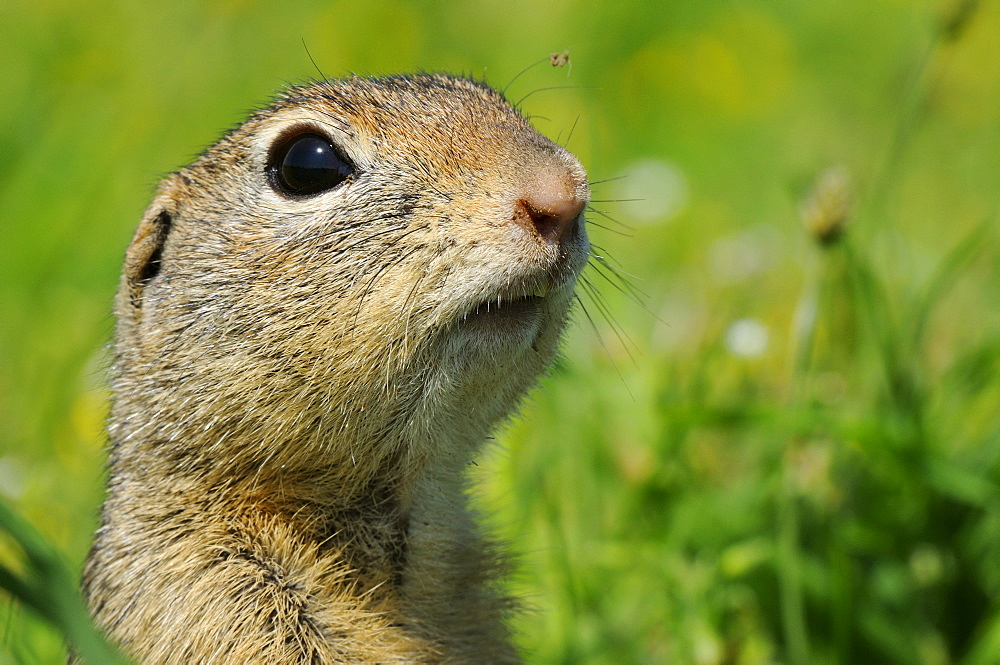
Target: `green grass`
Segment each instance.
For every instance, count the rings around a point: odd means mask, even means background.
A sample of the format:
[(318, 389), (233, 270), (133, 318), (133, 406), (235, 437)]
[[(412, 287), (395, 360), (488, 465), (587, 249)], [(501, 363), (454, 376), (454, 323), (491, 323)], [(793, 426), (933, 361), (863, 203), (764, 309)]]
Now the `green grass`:
[[(483, 76), (501, 88), (528, 64), (570, 47), (572, 68), (534, 67), (509, 87), (514, 101), (542, 87), (523, 102), (542, 132), (569, 139), (596, 181), (594, 199), (616, 222), (592, 213), (591, 237), (645, 295), (636, 306), (596, 264), (586, 275), (601, 294), (582, 298), (593, 324), (580, 311), (559, 364), (479, 464), (477, 501), (520, 558), (513, 586), (534, 608), (517, 623), (524, 651), (537, 663), (858, 664), (991, 665), (1000, 662), (1000, 64), (1000, 2), (871, 0), (640, 3), (260, 3), (235, 1), (155, 5), (60, 2), (0, 4), (0, 281), (0, 500), (17, 512), (0, 516), (0, 663), (62, 663), (66, 635), (88, 650), (102, 649), (79, 619), (72, 580), (85, 556), (101, 499), (105, 353), (112, 323), (108, 313), (124, 248), (159, 175), (178, 167), (285, 82), (316, 75), (301, 40), (325, 73), (443, 70)], [(814, 224), (838, 223), (839, 211), (848, 216), (843, 234), (823, 245)]]

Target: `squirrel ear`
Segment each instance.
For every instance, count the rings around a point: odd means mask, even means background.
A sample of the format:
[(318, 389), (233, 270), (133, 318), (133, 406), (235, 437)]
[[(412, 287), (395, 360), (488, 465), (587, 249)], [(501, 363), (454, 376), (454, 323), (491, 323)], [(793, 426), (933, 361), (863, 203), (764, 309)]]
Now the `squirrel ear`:
[(126, 252), (123, 275), (123, 287), (127, 293), (130, 304), (138, 310), (141, 306), (144, 287), (159, 274), (162, 264), (162, 252), (172, 226), (172, 215), (169, 209), (173, 207), (173, 199), (171, 195), (174, 185), (174, 179), (170, 178), (161, 185), (159, 193), (147, 209)]

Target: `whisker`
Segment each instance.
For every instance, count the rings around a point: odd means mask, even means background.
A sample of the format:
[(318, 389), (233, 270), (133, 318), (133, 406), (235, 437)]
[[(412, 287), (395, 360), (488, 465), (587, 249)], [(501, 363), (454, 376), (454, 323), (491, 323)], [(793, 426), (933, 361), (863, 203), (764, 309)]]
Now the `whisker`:
[[(357, 329), (357, 321), (365, 301), (372, 290), (376, 281), (391, 267), (401, 264), (418, 251), (424, 247), (419, 245), (414, 247), (400, 256), (394, 261), (385, 261), (383, 264), (368, 281), (365, 286), (361, 296), (353, 318), (352, 329)], [(382, 258), (386, 252), (384, 252), (376, 258)]]
[(633, 226), (623, 222), (611, 216), (604, 211), (593, 208), (588, 206), (587, 211), (592, 212), (601, 216), (608, 220), (625, 228), (631, 231), (636, 230)]
[(581, 308), (589, 322), (595, 333), (601, 346), (616, 372), (626, 391), (634, 402), (635, 398), (629, 387), (614, 358), (610, 352), (596, 324), (579, 295), (574, 295), (575, 300), (579, 303)]
[(428, 269), (430, 264), (429, 262), (425, 262), (423, 268), (423, 274), (415, 280), (403, 304), (403, 311), (406, 311), (406, 317), (404, 327), (403, 349), (407, 349), (408, 344), (411, 340), (412, 327), (411, 323), (416, 309), (416, 302), (414, 298), (418, 287), (424, 280), (428, 278), (430, 273)]
[[(648, 294), (643, 293), (620, 275), (610, 266), (606, 263), (602, 261), (602, 257), (592, 255), (595, 261), (589, 264), (594, 270), (599, 275), (606, 281), (629, 298), (633, 302), (639, 305), (643, 305), (641, 298), (647, 298)], [(610, 272), (617, 280), (608, 275), (602, 268), (607, 268)]]
[(517, 108), (528, 98), (537, 93), (546, 91), (570, 89), (596, 89), (596, 86), (580, 86), (575, 85), (571, 86), (550, 86), (536, 89), (524, 96), (513, 105)]
[(588, 219), (589, 220), (585, 220), (588, 225), (613, 233), (617, 235), (630, 238), (634, 237), (634, 234), (619, 230), (593, 221)]
[[(401, 230), (406, 227), (391, 227), (371, 234), (352, 243), (342, 247), (335, 247), (332, 251), (337, 254), (342, 254), (352, 249), (369, 241), (384, 235)], [(397, 238), (393, 240), (397, 242), (411, 234), (420, 230), (425, 227), (413, 227)]]
[[(620, 284), (615, 282), (606, 274), (594, 265), (594, 270), (603, 278), (610, 283), (630, 301), (656, 320), (666, 325), (666, 323), (657, 313), (653, 311), (646, 305), (645, 300), (649, 297), (622, 279)], [(620, 280), (620, 276), (616, 275)]]
[(562, 144), (564, 148), (567, 147), (572, 137), (581, 115), (577, 115), (568, 133), (565, 143)]
[(624, 279), (626, 277), (632, 280), (643, 281), (640, 277), (625, 270), (621, 262), (611, 255), (604, 247), (591, 243), (591, 249), (601, 252), (600, 256), (590, 251), (590, 256), (602, 262), (607, 268), (615, 273), (620, 278), (629, 283), (630, 287), (635, 289), (644, 296), (648, 298), (648, 295), (641, 291), (638, 287)]
[(513, 83), (518, 80), (521, 76), (540, 64), (549, 60), (549, 57), (543, 57), (523, 69), (508, 82), (500, 92), (501, 96), (506, 96), (506, 92)]
[[(330, 126), (344, 133), (351, 134), (351, 129), (349, 123), (342, 119), (332, 114), (317, 107), (316, 106), (313, 110), (318, 113), (325, 116), (331, 120)], [(310, 115), (302, 114), (301, 119), (308, 121), (316, 121), (315, 117)], [(289, 115), (290, 119), (294, 117)]]
[(316, 61), (313, 57), (303, 36), (301, 40), (303, 47), (305, 50), (309, 59), (313, 66), (320, 75), (322, 81), (329, 80), (319, 67)]
[(620, 176), (614, 177), (602, 180), (594, 181), (590, 181), (587, 183), (591, 186), (612, 182), (624, 179), (628, 177), (628, 175), (622, 175)]
[(612, 284), (627, 297), (629, 301), (638, 306), (644, 311), (656, 320), (665, 325), (670, 325), (656, 313), (647, 306), (646, 302), (649, 298), (649, 295), (627, 280), (624, 275), (632, 276), (616, 268), (602, 259), (604, 258), (592, 254), (591, 256), (601, 265), (609, 270), (614, 277), (618, 279), (618, 283), (612, 281), (610, 277), (602, 271), (593, 263), (589, 263), (588, 267), (593, 266), (595, 271)]
[(629, 348), (630, 344), (638, 353), (639, 347), (631, 338), (620, 324), (615, 319), (611, 313), (611, 309), (607, 300), (603, 294), (588, 279), (584, 278), (580, 281), (584, 289), (593, 300), (594, 304), (618, 339), (626, 353), (632, 362), (638, 366), (635, 358)]

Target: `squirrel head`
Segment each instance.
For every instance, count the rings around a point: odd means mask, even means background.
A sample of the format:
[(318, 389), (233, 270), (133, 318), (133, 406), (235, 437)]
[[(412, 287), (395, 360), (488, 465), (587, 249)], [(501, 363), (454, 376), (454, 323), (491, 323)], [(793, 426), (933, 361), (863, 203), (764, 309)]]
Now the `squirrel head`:
[(159, 444), (179, 472), (213, 468), (222, 460), (249, 468), (278, 467), (306, 471), (320, 464), (372, 475), (393, 461), (480, 439), (512, 409), (553, 359), (574, 298), (574, 284), (590, 253), (582, 214), (590, 196), (585, 172), (575, 157), (537, 132), (498, 92), (480, 83), (436, 74), (406, 77), (346, 79), (296, 87), (228, 133), (191, 165), (163, 181), (128, 250), (117, 303), (118, 329), (111, 436), (119, 448), (134, 440)]

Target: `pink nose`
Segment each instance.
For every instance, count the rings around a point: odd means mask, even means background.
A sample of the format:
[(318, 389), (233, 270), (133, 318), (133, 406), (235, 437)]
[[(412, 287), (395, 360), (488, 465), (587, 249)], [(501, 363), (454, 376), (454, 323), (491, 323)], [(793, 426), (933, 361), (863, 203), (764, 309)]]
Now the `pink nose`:
[(530, 193), (518, 201), (517, 222), (549, 243), (558, 244), (573, 227), (587, 203), (587, 197), (579, 191), (584, 188), (575, 185), (572, 177), (567, 174), (557, 174), (550, 173), (542, 175), (531, 189)]

